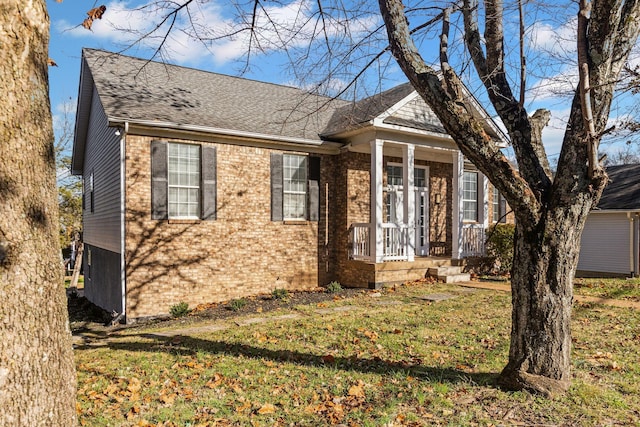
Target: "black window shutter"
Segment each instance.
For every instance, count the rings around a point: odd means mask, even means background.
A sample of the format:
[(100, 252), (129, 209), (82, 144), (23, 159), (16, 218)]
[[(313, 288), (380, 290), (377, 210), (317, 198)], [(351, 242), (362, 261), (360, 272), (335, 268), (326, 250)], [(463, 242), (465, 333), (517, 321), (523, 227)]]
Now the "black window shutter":
[(151, 172), (152, 186), (151, 191), (152, 219), (168, 219), (168, 184), (167, 155), (167, 141), (155, 140), (151, 142)]
[(312, 157), (310, 156), (308, 160), (309, 162), (309, 179), (308, 186), (309, 208), (308, 216), (310, 221), (318, 221), (320, 214), (320, 157)]
[(202, 167), (201, 172), (202, 186), (201, 184), (202, 195), (201, 208), (202, 206), (201, 218), (204, 220), (215, 220), (217, 217), (217, 211), (216, 207), (217, 201), (217, 168), (216, 147), (208, 146), (203, 146), (201, 153), (202, 157), (201, 162)]
[(501, 194), (499, 197), (499, 206), (500, 222), (505, 223), (506, 223), (506, 215), (505, 215), (507, 211), (506, 204), (506, 200)]
[(271, 221), (283, 221), (283, 155), (279, 153), (271, 153), (271, 209)]

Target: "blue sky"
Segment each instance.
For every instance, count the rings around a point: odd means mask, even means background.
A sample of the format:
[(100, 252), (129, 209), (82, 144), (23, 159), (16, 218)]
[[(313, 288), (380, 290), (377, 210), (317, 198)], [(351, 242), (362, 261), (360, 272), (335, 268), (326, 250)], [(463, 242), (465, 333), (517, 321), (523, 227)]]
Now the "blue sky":
[[(50, 56), (59, 66), (50, 68), (50, 94), (54, 121), (60, 118), (65, 103), (71, 107), (73, 117), (78, 89), (81, 52), (82, 46), (118, 52), (130, 44), (133, 34), (129, 30), (145, 31), (152, 27), (159, 15), (152, 8), (137, 12), (134, 6), (146, 4), (139, 0), (94, 3), (77, 0), (47, 1), (51, 22)], [(570, 88), (577, 80), (574, 66), (569, 62), (557, 61), (560, 65), (552, 68), (542, 65), (529, 77), (527, 107), (530, 113), (541, 107), (551, 109), (552, 121), (543, 134), (548, 154), (553, 158), (559, 151), (570, 100), (556, 93)], [(167, 44), (169, 55), (165, 58), (168, 62), (237, 76), (243, 69), (244, 62), (239, 60), (246, 50), (246, 39), (240, 37), (212, 42), (206, 46), (191, 39), (185, 31), (174, 31)], [(569, 58), (574, 50), (575, 14), (573, 10), (558, 9), (565, 13), (566, 18), (558, 18), (556, 13), (532, 13), (527, 29), (528, 50), (534, 61), (552, 55), (565, 55)], [(291, 69), (284, 54), (272, 54), (253, 56), (252, 66), (241, 75), (248, 78), (292, 85)], [(234, 20), (227, 2), (197, 1), (194, 15), (196, 24), (208, 29), (199, 34), (212, 38), (218, 35), (207, 30), (212, 27), (222, 32), (233, 29)], [(292, 0), (288, 3), (269, 7), (268, 14), (284, 26), (309, 30), (308, 23), (301, 24), (300, 5), (316, 5), (314, 0)], [(355, 33), (377, 26), (381, 22), (376, 9), (361, 11), (357, 18), (349, 20), (350, 30)], [(92, 32), (80, 26), (88, 10), (101, 4), (108, 6), (103, 19), (94, 21)], [(126, 51), (128, 55), (149, 58), (154, 52), (150, 48), (157, 40), (150, 38), (135, 47)], [(385, 69), (383, 89), (406, 80), (393, 64)], [(265, 50), (272, 52), (277, 46), (276, 36), (267, 32), (260, 41)], [(624, 117), (625, 111), (614, 107), (611, 122)], [(306, 40), (295, 39), (295, 47), (304, 49)], [(330, 27), (330, 37), (342, 29)], [(336, 86), (345, 81), (336, 79)], [(611, 150), (617, 147), (608, 145), (606, 149)], [(528, 69), (534, 70), (532, 60)], [(568, 2), (569, 8), (576, 4)]]

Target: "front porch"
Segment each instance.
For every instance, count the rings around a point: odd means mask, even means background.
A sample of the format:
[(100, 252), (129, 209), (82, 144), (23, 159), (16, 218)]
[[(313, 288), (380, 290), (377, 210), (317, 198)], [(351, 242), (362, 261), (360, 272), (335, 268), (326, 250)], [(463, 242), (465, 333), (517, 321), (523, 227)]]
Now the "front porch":
[(374, 132), (359, 135), (341, 152), (339, 181), (344, 183), (345, 193), (338, 192), (337, 206), (339, 214), (337, 223), (336, 280), (347, 286), (376, 288), (384, 284), (405, 282), (425, 277), (430, 269), (440, 267), (447, 271), (446, 275), (461, 277), (459, 267), (465, 265), (465, 258), (485, 255), (486, 232), (490, 222), (492, 195), (487, 178), (466, 160), (450, 139), (394, 133)]

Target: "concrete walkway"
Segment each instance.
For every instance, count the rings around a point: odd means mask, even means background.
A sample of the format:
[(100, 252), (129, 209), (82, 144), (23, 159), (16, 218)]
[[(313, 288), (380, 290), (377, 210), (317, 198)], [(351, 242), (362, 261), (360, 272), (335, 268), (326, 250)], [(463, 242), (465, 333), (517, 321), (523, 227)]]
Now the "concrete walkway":
[[(628, 300), (612, 299), (603, 298), (588, 296), (576, 295), (574, 292), (574, 301), (585, 303), (592, 303), (622, 308), (630, 308), (640, 310), (640, 302)], [(471, 281), (467, 282), (461, 282), (456, 284), (466, 287), (491, 290), (510, 292), (511, 290), (510, 285), (499, 282), (477, 281)]]

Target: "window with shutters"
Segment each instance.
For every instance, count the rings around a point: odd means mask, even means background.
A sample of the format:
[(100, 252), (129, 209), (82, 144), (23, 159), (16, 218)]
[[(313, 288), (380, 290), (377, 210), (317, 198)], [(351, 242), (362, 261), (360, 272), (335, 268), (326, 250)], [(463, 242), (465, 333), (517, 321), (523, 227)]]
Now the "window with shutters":
[(168, 214), (169, 218), (199, 218), (200, 214), (200, 147), (196, 145), (173, 143), (168, 144)]
[(168, 142), (161, 140), (152, 140), (151, 145), (151, 217), (158, 220), (167, 219), (188, 219), (215, 220), (217, 216), (217, 158), (215, 146)]
[(283, 157), (283, 217), (286, 220), (299, 219), (307, 219), (307, 156), (285, 154)]
[(478, 172), (473, 172), (465, 171), (463, 175), (463, 220), (470, 222), (478, 222)]

